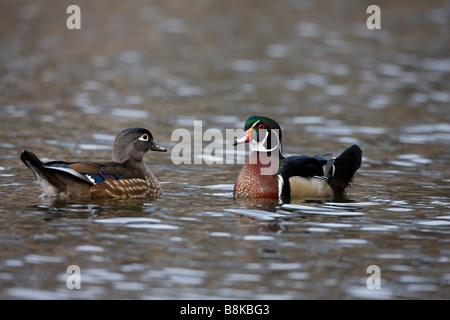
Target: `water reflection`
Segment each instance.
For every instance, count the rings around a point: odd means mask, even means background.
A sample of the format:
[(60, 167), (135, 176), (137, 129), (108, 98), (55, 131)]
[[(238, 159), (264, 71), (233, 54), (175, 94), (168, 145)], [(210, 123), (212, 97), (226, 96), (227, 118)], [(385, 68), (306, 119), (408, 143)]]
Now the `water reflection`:
[(147, 208), (156, 200), (148, 199), (100, 199), (78, 200), (72, 200), (64, 198), (41, 196), (40, 204), (36, 206), (36, 209), (42, 213), (40, 214), (49, 214), (53, 216), (61, 216), (77, 218), (97, 217), (106, 215), (107, 216), (111, 215), (115, 216), (120, 215), (148, 215)]

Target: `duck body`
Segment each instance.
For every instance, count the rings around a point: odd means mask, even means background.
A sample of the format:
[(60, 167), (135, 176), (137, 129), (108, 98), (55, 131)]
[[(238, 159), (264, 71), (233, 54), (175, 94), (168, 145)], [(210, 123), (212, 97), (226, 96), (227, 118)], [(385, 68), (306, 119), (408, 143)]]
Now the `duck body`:
[[(313, 156), (299, 155), (286, 157), (282, 151), (281, 140), (282, 134), (281, 129), (276, 121), (265, 117), (254, 116), (247, 119), (245, 127), (246, 131), (242, 137), (236, 140), (234, 144), (249, 142), (252, 150), (249, 158), (242, 169), (236, 182), (233, 193), (235, 198), (277, 198), (283, 202), (288, 202), (292, 199), (319, 198), (345, 194), (345, 189), (349, 186), (354, 174), (361, 165), (362, 151), (357, 145), (351, 146), (336, 158), (329, 154), (321, 156)], [(268, 159), (272, 159), (272, 164), (277, 163), (276, 170), (261, 172), (267, 168)], [(271, 138), (271, 145), (267, 144), (272, 131), (277, 132), (275, 141)], [(264, 145), (260, 142), (267, 143)], [(264, 163), (261, 159), (265, 159)]]
[(292, 199), (339, 196), (345, 194), (347, 186), (349, 187), (355, 173), (361, 165), (362, 153), (361, 149), (356, 145), (352, 145), (343, 152), (337, 157), (327, 154), (320, 156), (291, 156), (281, 160), (280, 168), (278, 173), (283, 180), (281, 194), (280, 198), (285, 201)]
[(113, 150), (113, 161), (105, 162), (76, 162), (54, 161), (43, 163), (32, 153), (25, 150), (21, 155), (21, 160), (32, 171), (46, 196), (63, 196), (71, 198), (155, 198), (162, 195), (161, 189), (155, 176), (143, 161), (143, 154), (149, 150), (160, 151), (168, 151), (154, 143), (152, 135), (148, 130), (140, 128), (132, 128), (122, 131), (116, 138)]

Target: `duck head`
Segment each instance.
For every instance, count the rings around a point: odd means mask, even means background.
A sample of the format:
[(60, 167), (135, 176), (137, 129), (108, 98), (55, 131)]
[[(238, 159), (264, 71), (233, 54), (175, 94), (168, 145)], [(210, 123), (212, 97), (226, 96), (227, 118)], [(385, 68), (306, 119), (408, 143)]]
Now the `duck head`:
[(137, 161), (142, 161), (145, 153), (150, 150), (151, 151), (167, 152), (166, 149), (158, 145), (154, 142), (152, 134), (147, 129), (141, 128), (130, 128), (122, 131), (117, 135), (114, 142), (112, 159), (116, 162), (123, 163), (130, 159)]
[(278, 149), (281, 160), (285, 158), (285, 157), (282, 151), (282, 133), (279, 123), (270, 118), (259, 116), (251, 116), (246, 120), (244, 129), (245, 131), (243, 135), (234, 141), (234, 145), (245, 143), (249, 143), (252, 152), (263, 152), (268, 153), (276, 151)]

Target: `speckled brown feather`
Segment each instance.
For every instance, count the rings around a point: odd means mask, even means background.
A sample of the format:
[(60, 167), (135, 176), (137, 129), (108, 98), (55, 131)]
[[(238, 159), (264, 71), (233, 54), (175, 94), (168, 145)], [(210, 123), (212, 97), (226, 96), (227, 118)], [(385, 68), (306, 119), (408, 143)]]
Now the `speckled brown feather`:
[(276, 174), (272, 175), (262, 175), (261, 170), (270, 166), (262, 164), (259, 157), (259, 153), (255, 152), (252, 153), (242, 169), (235, 184), (233, 193), (235, 197), (240, 198), (278, 198), (278, 179)]

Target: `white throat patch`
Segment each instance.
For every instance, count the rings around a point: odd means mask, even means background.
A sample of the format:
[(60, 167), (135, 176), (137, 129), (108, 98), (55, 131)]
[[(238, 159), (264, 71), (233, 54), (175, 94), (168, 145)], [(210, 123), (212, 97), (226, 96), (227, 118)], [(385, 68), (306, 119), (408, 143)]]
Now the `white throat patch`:
[(249, 144), (250, 146), (251, 151), (267, 152), (271, 152), (279, 148), (279, 144), (280, 140), (277, 132), (275, 131), (277, 130), (271, 130), (272, 134), (275, 134), (277, 141), (276, 146), (270, 149), (267, 149), (265, 146), (266, 141), (269, 135), (269, 130), (265, 130), (267, 131), (265, 138), (262, 141), (258, 142), (257, 141), (252, 139)]

